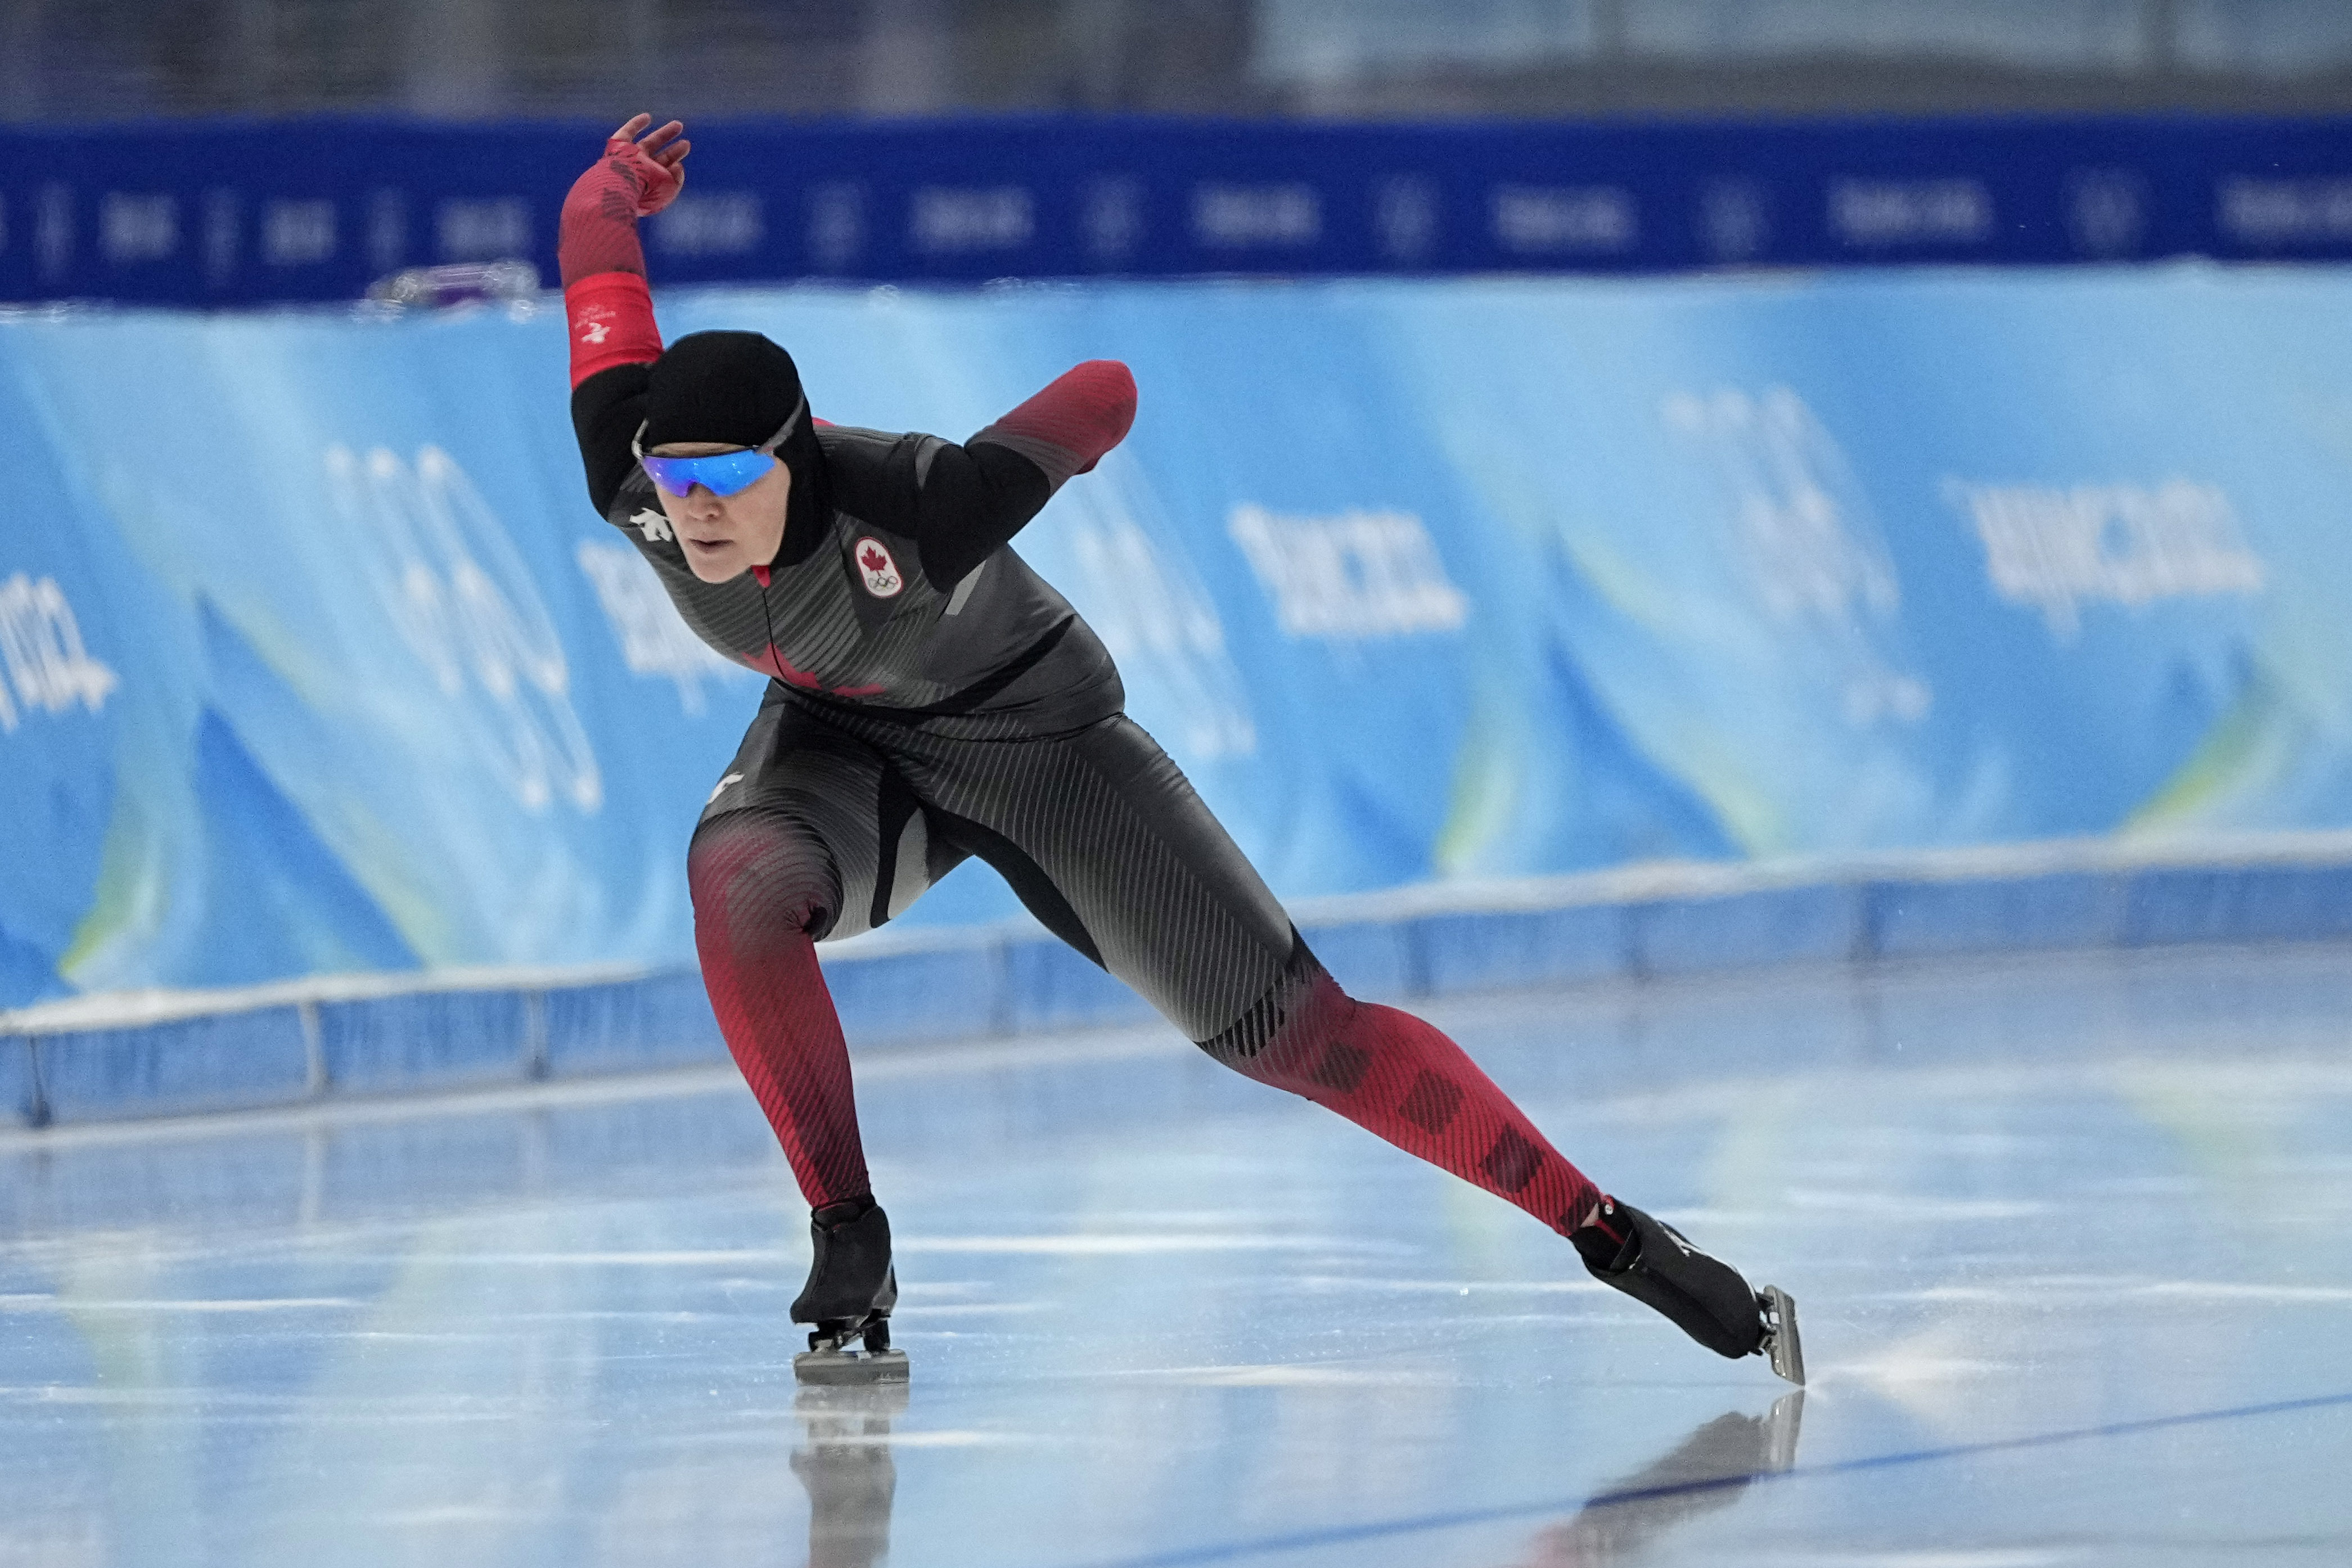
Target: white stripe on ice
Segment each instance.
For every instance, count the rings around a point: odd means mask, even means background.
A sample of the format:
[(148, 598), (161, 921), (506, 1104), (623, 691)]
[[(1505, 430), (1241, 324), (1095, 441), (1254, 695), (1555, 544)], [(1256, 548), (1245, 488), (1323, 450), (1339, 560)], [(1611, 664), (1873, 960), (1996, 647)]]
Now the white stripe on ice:
[(1772, 1568), (1775, 1564), (1801, 1563), (1814, 1568), (2050, 1568), (2053, 1565), (2080, 1561), (2084, 1554), (2070, 1547), (2063, 1550), (2025, 1549), (1868, 1552), (1826, 1554), (1808, 1552), (1798, 1558), (1750, 1553), (1744, 1559), (1755, 1568)]
[(363, 1303), (346, 1298), (299, 1298), (238, 1300), (89, 1300), (36, 1294), (0, 1295), (0, 1311), (113, 1311), (240, 1312), (357, 1307)]
[(712, 1264), (764, 1267), (785, 1263), (805, 1264), (808, 1255), (804, 1250), (796, 1253), (779, 1249), (735, 1249), (726, 1250), (543, 1252), (404, 1252), (384, 1255), (387, 1261), (454, 1265), (588, 1266), (683, 1267)]
[(2126, 1298), (2326, 1303), (2352, 1301), (2352, 1286), (2300, 1285), (2232, 1281), (2158, 1280), (2087, 1276), (2021, 1279), (1986, 1286), (1949, 1285), (1849, 1296), (1847, 1300), (1990, 1303), (2016, 1302), (2047, 1302), (2060, 1296), (2095, 1296), (2104, 1299)]
[(1364, 1254), (1409, 1254), (1421, 1250), (1411, 1246), (1329, 1237), (1215, 1235), (1076, 1234), (1056, 1236), (894, 1237), (894, 1249), (900, 1253), (971, 1253), (1070, 1256), (1112, 1256), (1220, 1251), (1315, 1251)]
[(1254, 1365), (1212, 1365), (1136, 1370), (1114, 1374), (1212, 1387), (1391, 1386), (1458, 1383), (1459, 1373), (1429, 1368), (1376, 1367), (1312, 1363), (1272, 1363)]
[(1320, 1275), (1297, 1276), (1291, 1283), (1303, 1288), (1441, 1295), (1457, 1298), (1523, 1293), (1611, 1293), (1611, 1288), (1593, 1279), (1534, 1281), (1508, 1280), (1436, 1280)]
[(929, 1431), (841, 1434), (827, 1432), (812, 1439), (828, 1449), (845, 1447), (868, 1447), (888, 1449), (935, 1447), (967, 1447), (1034, 1444), (1049, 1440), (1040, 1436), (1016, 1433), (999, 1433), (965, 1429), (947, 1429)]
[(2050, 1204), (2030, 1200), (1960, 1200), (1881, 1192), (1790, 1189), (1784, 1200), (1790, 1207), (1883, 1215), (1911, 1220), (2006, 1220), (2030, 1217), (2049, 1212)]
[(2352, 1287), (2328, 1287), (2226, 1282), (2169, 1281), (2144, 1285), (2132, 1293), (2147, 1296), (2181, 1298), (2196, 1300), (2230, 1300), (2324, 1302), (2352, 1301)]
[[(1421, 1249), (1409, 1245), (1334, 1237), (1204, 1233), (1076, 1233), (1026, 1236), (896, 1236), (893, 1244), (897, 1253), (1104, 1256), (1222, 1251), (1313, 1251), (1375, 1256), (1412, 1255)], [(384, 1254), (384, 1260), (405, 1263), (537, 1267), (684, 1267), (719, 1266), (761, 1268), (805, 1266), (808, 1255), (804, 1249), (745, 1249), (659, 1251), (499, 1252), (434, 1251)]]

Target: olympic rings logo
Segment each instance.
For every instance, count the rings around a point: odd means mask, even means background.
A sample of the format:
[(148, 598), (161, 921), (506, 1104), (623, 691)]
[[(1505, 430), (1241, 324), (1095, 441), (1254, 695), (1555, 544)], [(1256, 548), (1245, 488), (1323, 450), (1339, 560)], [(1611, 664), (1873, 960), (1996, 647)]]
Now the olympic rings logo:
[(597, 813), (604, 800), (600, 768), (570, 699), (568, 664), (551, 617), (504, 525), (455, 459), (436, 445), (423, 445), (411, 461), (383, 447), (360, 454), (336, 444), (323, 457), (331, 496), (352, 537), (361, 542), (377, 599), (454, 711), (469, 748), (499, 776), (520, 805), (537, 814), (560, 795), (583, 816)]

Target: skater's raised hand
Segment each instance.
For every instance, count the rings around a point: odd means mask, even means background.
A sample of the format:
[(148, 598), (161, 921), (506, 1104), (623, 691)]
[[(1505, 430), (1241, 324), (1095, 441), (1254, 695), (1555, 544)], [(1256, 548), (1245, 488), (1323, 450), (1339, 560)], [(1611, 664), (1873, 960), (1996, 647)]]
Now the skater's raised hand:
[(564, 286), (602, 272), (645, 273), (645, 265), (635, 226), (639, 219), (659, 212), (676, 198), (684, 183), (683, 163), (691, 147), (677, 120), (650, 131), (651, 116), (638, 113), (613, 132), (597, 162), (578, 178), (564, 202), (560, 226), (559, 260)]
[(667, 206), (682, 188), (685, 178), (683, 163), (691, 148), (681, 121), (674, 121), (649, 131), (653, 117), (641, 112), (622, 124), (607, 141), (601, 166), (614, 176), (613, 189), (630, 197), (630, 217), (647, 217)]

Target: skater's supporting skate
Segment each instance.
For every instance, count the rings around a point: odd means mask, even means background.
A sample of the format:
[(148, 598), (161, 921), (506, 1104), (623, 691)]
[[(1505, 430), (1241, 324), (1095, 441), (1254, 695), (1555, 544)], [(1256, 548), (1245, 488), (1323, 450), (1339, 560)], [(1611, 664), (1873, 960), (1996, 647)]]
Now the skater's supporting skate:
[[(1126, 437), (1136, 405), (1127, 367), (1099, 359), (1079, 365), (965, 442), (821, 425), (785, 350), (753, 332), (698, 332), (664, 347), (654, 319), (635, 224), (673, 199), (685, 175), (682, 126), (623, 125), (564, 203), (560, 247), (572, 355), (572, 409), (593, 503), (646, 558), (690, 628), (725, 657), (772, 677), (758, 716), (708, 801), (687, 858), (703, 974), (721, 1028), (814, 1210), (817, 1261), (794, 1319), (817, 1324), (803, 1370), (817, 1376), (885, 1354), (895, 1281), (859, 1140), (847, 1052), (812, 944), (880, 926), (969, 856), (993, 866), (1050, 931), (1133, 987), (1213, 1057), (1248, 1076), (1313, 1100), (1412, 1153), (1516, 1204), (1594, 1257), (1584, 1226), (1610, 1204), (1449, 1037), (1412, 1014), (1349, 998), (1316, 960), (1265, 884), (1159, 746), (1123, 714), (1123, 688), (1103, 643), (1008, 544), (1053, 494)], [(1704, 1260), (1738, 1289), (1669, 1262), (1640, 1227), (1609, 1237), (1596, 1272), (1727, 1355), (1796, 1342), (1785, 1301), (1776, 1328), (1728, 1268)]]
[(806, 1284), (789, 1311), (793, 1321), (812, 1324), (808, 1352), (795, 1357), (795, 1372), (803, 1380), (814, 1383), (898, 1382), (908, 1378), (907, 1357), (890, 1347), (888, 1321), (898, 1296), (887, 1215), (870, 1196), (820, 1207), (812, 1214), (812, 1266)]

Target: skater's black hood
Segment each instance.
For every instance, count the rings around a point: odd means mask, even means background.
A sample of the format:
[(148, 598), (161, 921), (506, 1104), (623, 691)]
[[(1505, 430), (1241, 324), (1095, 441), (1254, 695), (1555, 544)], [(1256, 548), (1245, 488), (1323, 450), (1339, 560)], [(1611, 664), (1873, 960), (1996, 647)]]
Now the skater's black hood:
[(637, 442), (646, 452), (672, 442), (709, 442), (752, 447), (763, 446), (789, 423), (792, 428), (774, 450), (793, 472), (782, 560), (795, 559), (815, 544), (826, 515), (825, 464), (797, 367), (788, 352), (759, 332), (708, 330), (677, 339), (650, 367), (644, 405), (646, 422)]

